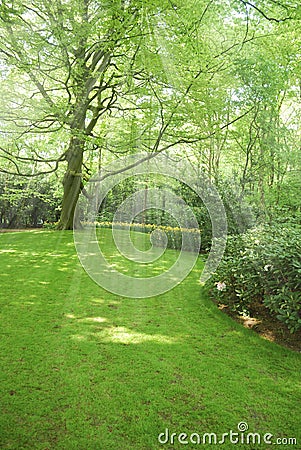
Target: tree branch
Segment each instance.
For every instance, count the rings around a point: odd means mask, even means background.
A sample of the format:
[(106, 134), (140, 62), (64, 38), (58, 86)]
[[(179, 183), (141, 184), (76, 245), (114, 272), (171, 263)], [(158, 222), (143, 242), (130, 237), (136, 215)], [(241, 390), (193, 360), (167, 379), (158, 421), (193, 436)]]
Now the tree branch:
[(218, 132), (228, 127), (239, 120), (244, 117), (251, 112), (254, 108), (254, 106), (247, 111), (234, 119), (220, 127), (218, 130), (214, 131), (208, 135), (189, 140), (190, 139), (180, 139), (174, 142), (167, 145), (160, 149), (158, 149), (160, 141), (163, 135), (161, 130), (155, 144), (151, 152), (147, 155), (134, 163), (115, 171), (107, 173), (99, 178), (94, 178), (89, 182), (99, 182), (111, 176), (118, 175), (116, 174), (122, 173), (135, 167), (146, 161), (150, 160), (154, 158), (159, 154), (177, 145), (184, 143), (195, 143), (210, 138)]
[(292, 17), (286, 17), (281, 19), (277, 19), (273, 17), (268, 16), (264, 11), (252, 3), (246, 0), (240, 0), (246, 7), (249, 6), (256, 10), (258, 13), (262, 15), (265, 19), (269, 21), (273, 21), (277, 23), (283, 22), (288, 20), (292, 20)]

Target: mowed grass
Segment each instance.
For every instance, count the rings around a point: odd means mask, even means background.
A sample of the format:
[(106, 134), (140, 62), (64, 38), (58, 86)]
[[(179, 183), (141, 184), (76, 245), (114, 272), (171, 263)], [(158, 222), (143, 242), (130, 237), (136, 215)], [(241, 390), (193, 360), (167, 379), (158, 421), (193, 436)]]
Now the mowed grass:
[[(199, 278), (203, 264), (201, 259), (192, 272), (178, 287), (158, 297), (145, 299), (127, 299), (108, 293), (91, 280), (80, 265), (74, 248), (72, 232), (31, 231), (0, 234), (1, 289), (0, 293), (1, 321), (1, 412), (0, 449), (125, 450), (177, 449), (184, 448), (263, 449), (272, 447), (266, 444), (234, 444), (226, 440), (224, 444), (180, 444), (177, 438), (180, 433), (197, 433), (202, 437), (204, 433), (216, 433), (219, 438), (230, 430), (236, 432), (238, 423), (247, 422), (250, 432), (271, 433), (273, 442), (278, 438), (297, 438), (297, 446), (277, 445), (276, 448), (301, 448), (301, 355), (264, 340), (231, 320), (200, 294)], [(109, 230), (102, 230), (107, 254), (118, 260)], [(158, 435), (166, 430), (176, 435), (165, 444), (158, 442)], [(176, 252), (166, 252), (166, 260), (174, 261)], [(122, 267), (130, 264), (123, 258)], [(145, 236), (135, 238), (144, 242)]]

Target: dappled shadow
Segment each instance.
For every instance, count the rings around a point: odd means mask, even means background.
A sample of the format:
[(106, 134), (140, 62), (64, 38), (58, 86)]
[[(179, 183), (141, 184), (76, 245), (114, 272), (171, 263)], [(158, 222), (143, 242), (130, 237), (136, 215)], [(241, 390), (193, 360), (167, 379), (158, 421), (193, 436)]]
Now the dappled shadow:
[[(9, 270), (11, 266), (15, 267), (17, 275), (17, 281), (27, 284), (31, 283), (35, 283), (37, 278), (43, 277), (49, 271), (54, 268), (58, 271), (71, 273), (75, 270), (77, 259), (72, 238), (72, 232), (67, 232), (63, 233), (38, 229), (39, 230), (31, 230), (5, 233), (0, 236), (0, 254), (1, 260), (2, 276), (5, 276), (6, 269)], [(47, 280), (45, 278), (38, 283), (47, 284)]]
[[(83, 327), (80, 334), (76, 334), (71, 336), (72, 339), (81, 340), (88, 340), (92, 338), (104, 342), (108, 342), (124, 344), (137, 344), (145, 342), (153, 342), (161, 344), (173, 344), (180, 341), (178, 339), (159, 334), (154, 334), (140, 333), (124, 326), (118, 326), (112, 325), (108, 319), (104, 317), (95, 317), (77, 318), (73, 315), (67, 314), (66, 317), (70, 319), (75, 320), (82, 324), (91, 325), (91, 327)], [(100, 322), (103, 326), (99, 326)], [(98, 327), (94, 327), (97, 323)]]
[(45, 232), (46, 230), (41, 229), (43, 228), (26, 228), (14, 229), (4, 228), (0, 228), (0, 233), (9, 233), (26, 232), (33, 233), (35, 234), (39, 232)]
[[(197, 265), (188, 277), (178, 286), (165, 294), (147, 299), (128, 299), (106, 292), (92, 281), (78, 262), (70, 233), (46, 232), (44, 242), (37, 235), (27, 234), (26, 240), (19, 232), (13, 240), (5, 238), (5, 243), (0, 250), (14, 250), (0, 253), (2, 268), (2, 288), (0, 295), (3, 347), (1, 356), (2, 370), (5, 375), (2, 397), (8, 410), (11, 404), (19, 417), (35, 417), (37, 405), (42, 405), (41, 422), (57, 417), (74, 423), (74, 429), (101, 436), (109, 432), (126, 433), (122, 426), (144, 429), (156, 440), (156, 434), (168, 427), (173, 430), (180, 424), (183, 429), (213, 431), (220, 426), (225, 433), (246, 417), (253, 432), (260, 427), (272, 433), (289, 431), (291, 435), (299, 429), (298, 417), (290, 412), (296, 410), (301, 393), (300, 379), (301, 355), (288, 350), (262, 339), (221, 312), (211, 301), (200, 295), (198, 282), (202, 264)], [(78, 418), (79, 412), (84, 415), (81, 423)], [(23, 400), (29, 392), (29, 403)]]

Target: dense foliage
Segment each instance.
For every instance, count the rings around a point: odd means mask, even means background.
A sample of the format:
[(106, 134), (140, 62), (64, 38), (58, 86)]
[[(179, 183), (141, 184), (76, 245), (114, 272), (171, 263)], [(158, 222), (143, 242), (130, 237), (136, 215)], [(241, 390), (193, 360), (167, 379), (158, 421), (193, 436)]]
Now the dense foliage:
[[(26, 4), (18, 0), (13, 2), (2, 2), (0, 10), (0, 28), (1, 32), (0, 59), (1, 100), (0, 105), (0, 171), (8, 176), (4, 183), (10, 183), (11, 177), (35, 177), (42, 182), (52, 173), (58, 174), (50, 183), (63, 184), (60, 200), (60, 228), (71, 228), (75, 204), (89, 177), (106, 163), (126, 153), (167, 151), (169, 156), (187, 158), (219, 186), (224, 182), (231, 185), (234, 180), (237, 198), (251, 200), (265, 217), (288, 201), (286, 194), (291, 185), (297, 186), (300, 163), (300, 66), (298, 62), (300, 45), (300, 7), (292, 2), (258, 1), (256, 5), (242, 0), (209, 2), (204, 0), (181, 2), (132, 0), (119, 2), (96, 2), (92, 0), (74, 0), (46, 2), (38, 1)], [(289, 200), (289, 213), (296, 205), (294, 200)]]
[(238, 236), (232, 236), (228, 238), (226, 253), (223, 260), (211, 282), (211, 294), (213, 298), (242, 314), (250, 314), (258, 302), (264, 304), (274, 316), (287, 325), (289, 329), (293, 332), (301, 328), (301, 226), (289, 224), (285, 225), (279, 225), (258, 227)]
[[(200, 178), (205, 174), (218, 190), (227, 214), (229, 238), (227, 254), (218, 275), (228, 288), (219, 295), (232, 302), (239, 311), (250, 309), (253, 301), (261, 301), (293, 330), (299, 327), (300, 304), (297, 263), (299, 259), (297, 238), (301, 217), (300, 197), (301, 141), (301, 101), (300, 30), (301, 8), (296, 2), (271, 0), (251, 2), (242, 0), (152, 1), (131, 0), (107, 2), (91, 0), (42, 1), (26, 2), (15, 0), (0, 3), (0, 77), (1, 87), (0, 110), (0, 227), (38, 226), (46, 222), (55, 222), (60, 229), (72, 229), (74, 212), (80, 193), (85, 191), (89, 178), (123, 155), (160, 152), (166, 155), (166, 162), (184, 159), (190, 162)], [(211, 245), (211, 221), (206, 207), (194, 193), (184, 185), (158, 177), (146, 177), (135, 182), (130, 179), (113, 188), (101, 204), (98, 221), (112, 221), (117, 206), (138, 189), (167, 189), (184, 199), (193, 209), (201, 230), (201, 251), (207, 251)], [(177, 225), (162, 209), (145, 211), (135, 218), (136, 223), (157, 225), (169, 231), (169, 246), (181, 247), (179, 234), (170, 235)], [(296, 226), (287, 228), (287, 219)]]
[(4, 176), (0, 174), (0, 227), (5, 228), (12, 228), (35, 227), (41, 226), (47, 222), (54, 222), (58, 220), (59, 215), (60, 193), (57, 184), (48, 180), (27, 179), (21, 178), (17, 179), (10, 176)]

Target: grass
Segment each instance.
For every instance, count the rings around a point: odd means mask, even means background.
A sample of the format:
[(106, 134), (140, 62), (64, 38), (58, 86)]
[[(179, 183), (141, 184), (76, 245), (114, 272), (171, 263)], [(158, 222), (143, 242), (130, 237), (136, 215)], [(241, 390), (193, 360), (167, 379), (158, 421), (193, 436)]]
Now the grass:
[[(1, 343), (0, 363), (1, 369), (1, 391), (0, 448), (19, 450), (25, 449), (96, 450), (138, 450), (194, 448), (208, 448), (212, 445), (182, 445), (178, 442), (159, 444), (158, 435), (167, 429), (172, 433), (217, 433), (218, 437), (232, 429), (236, 433), (238, 422), (248, 422), (250, 432), (274, 434), (272, 440), (295, 437), (298, 443), (294, 448), (301, 448), (300, 417), (301, 382), (301, 355), (267, 341), (233, 321), (221, 312), (208, 299), (201, 296), (198, 281), (203, 264), (201, 259), (189, 276), (173, 290), (158, 297), (138, 300), (118, 297), (103, 290), (90, 279), (78, 262), (71, 232), (32, 231), (0, 234), (1, 289), (0, 293)], [(228, 441), (219, 448), (264, 449), (270, 447), (266, 444), (233, 444)], [(108, 255), (113, 251), (110, 230), (104, 230)], [(175, 252), (168, 249), (166, 259), (175, 259)], [(145, 239), (137, 233), (136, 240)], [(278, 448), (290, 448), (279, 444)]]

